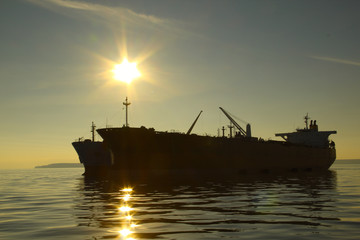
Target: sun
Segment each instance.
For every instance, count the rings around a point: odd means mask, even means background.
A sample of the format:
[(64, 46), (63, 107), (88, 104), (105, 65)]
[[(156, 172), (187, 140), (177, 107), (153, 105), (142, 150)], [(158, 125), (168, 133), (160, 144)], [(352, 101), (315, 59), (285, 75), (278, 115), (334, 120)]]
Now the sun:
[(135, 62), (131, 63), (126, 59), (125, 58), (121, 64), (116, 64), (114, 67), (112, 71), (114, 75), (113, 75), (116, 80), (129, 84), (135, 79), (141, 76), (141, 74), (137, 68), (137, 64)]

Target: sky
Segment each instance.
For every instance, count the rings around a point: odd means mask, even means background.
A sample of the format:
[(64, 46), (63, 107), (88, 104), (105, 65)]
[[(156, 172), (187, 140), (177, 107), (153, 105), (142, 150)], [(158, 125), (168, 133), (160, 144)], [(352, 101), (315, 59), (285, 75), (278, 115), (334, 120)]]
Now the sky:
[[(221, 127), (230, 123), (218, 108), (222, 107), (238, 118), (239, 125), (251, 124), (253, 136), (281, 141), (274, 133), (289, 132), (304, 127), (304, 116), (308, 113), (312, 120), (317, 120), (320, 131), (336, 130), (337, 134), (330, 137), (336, 144), (338, 159), (360, 159), (360, 93), (360, 26), (360, 1), (304, 0), (150, 0), (1, 0), (0, 8), (0, 169), (25, 168), (60, 162), (78, 162), (78, 156), (70, 143), (80, 137), (91, 138), (90, 127), (92, 120), (99, 128), (109, 126), (122, 126), (125, 122), (124, 99), (129, 97), (129, 125), (135, 127), (146, 126), (161, 131), (187, 131), (199, 112), (204, 110), (192, 133), (216, 135)], [(115, 64), (122, 62), (124, 58), (136, 63), (141, 75), (130, 84), (115, 81), (111, 71)]]

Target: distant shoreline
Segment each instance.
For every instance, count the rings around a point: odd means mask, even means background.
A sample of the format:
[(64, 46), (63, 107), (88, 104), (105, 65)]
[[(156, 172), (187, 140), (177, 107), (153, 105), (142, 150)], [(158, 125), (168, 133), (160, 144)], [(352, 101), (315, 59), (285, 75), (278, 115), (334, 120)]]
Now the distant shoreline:
[(80, 163), (54, 163), (52, 164), (37, 166), (34, 167), (36, 168), (80, 168), (84, 166)]

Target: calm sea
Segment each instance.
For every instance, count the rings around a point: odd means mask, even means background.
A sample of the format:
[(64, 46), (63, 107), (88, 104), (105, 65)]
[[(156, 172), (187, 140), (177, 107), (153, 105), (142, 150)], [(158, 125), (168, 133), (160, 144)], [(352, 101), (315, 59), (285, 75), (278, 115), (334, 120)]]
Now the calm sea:
[(169, 178), (155, 177), (146, 180), (128, 179), (116, 180), (83, 178), (81, 168), (63, 169), (0, 170), (0, 239), (184, 239), (338, 239), (360, 239), (360, 161), (337, 161), (328, 172), (321, 174), (302, 174), (242, 176), (221, 176), (211, 177), (189, 176)]

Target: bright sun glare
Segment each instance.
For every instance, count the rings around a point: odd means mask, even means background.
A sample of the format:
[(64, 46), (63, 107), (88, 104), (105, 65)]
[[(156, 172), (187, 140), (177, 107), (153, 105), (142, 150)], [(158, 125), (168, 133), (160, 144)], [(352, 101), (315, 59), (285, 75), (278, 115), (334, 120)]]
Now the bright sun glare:
[(137, 65), (135, 62), (131, 63), (126, 59), (125, 58), (121, 64), (119, 64), (115, 65), (112, 71), (114, 74), (114, 79), (130, 84), (133, 80), (141, 76), (141, 75), (138, 69), (137, 70)]

